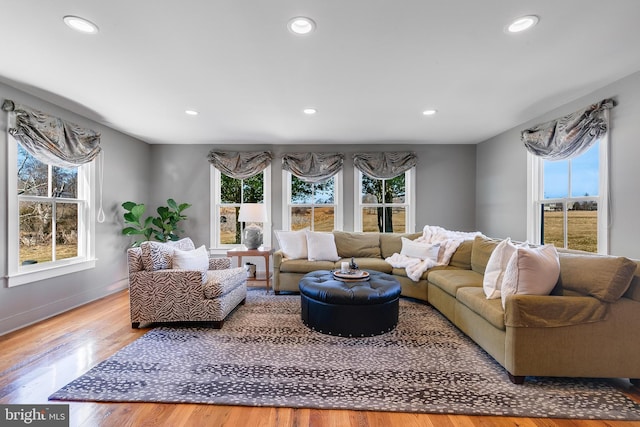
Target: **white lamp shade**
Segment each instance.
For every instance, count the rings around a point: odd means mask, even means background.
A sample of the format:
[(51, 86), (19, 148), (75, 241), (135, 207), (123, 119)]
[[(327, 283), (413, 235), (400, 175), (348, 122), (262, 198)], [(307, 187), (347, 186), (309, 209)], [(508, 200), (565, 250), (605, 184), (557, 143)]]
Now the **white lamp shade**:
[(267, 221), (267, 216), (266, 207), (264, 204), (252, 203), (245, 203), (240, 206), (240, 210), (238, 220), (240, 222), (263, 223)]

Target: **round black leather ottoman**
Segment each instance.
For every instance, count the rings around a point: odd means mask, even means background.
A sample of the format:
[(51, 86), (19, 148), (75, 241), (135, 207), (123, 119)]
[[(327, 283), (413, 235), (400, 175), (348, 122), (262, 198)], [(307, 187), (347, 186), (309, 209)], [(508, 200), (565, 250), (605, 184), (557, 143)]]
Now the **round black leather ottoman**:
[(370, 275), (369, 281), (345, 282), (336, 280), (330, 271), (322, 270), (306, 274), (299, 282), (302, 321), (309, 327), (319, 332), (327, 334), (348, 337), (356, 337), (377, 335), (390, 331), (397, 325), (399, 310), (399, 298), (401, 291), (401, 287), (398, 281), (390, 275), (373, 271), (368, 271)]

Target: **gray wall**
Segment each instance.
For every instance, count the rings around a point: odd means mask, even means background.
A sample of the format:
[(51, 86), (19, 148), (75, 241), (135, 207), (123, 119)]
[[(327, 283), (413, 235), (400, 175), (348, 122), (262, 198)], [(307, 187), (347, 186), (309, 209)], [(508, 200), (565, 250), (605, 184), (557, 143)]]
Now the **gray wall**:
[(4, 248), (0, 257), (0, 335), (15, 329), (56, 314), (127, 287), (126, 249), (130, 243), (128, 238), (120, 234), (122, 227), (122, 212), (120, 204), (128, 199), (147, 201), (150, 187), (150, 146), (92, 121), (6, 85), (0, 84), (0, 102), (6, 98), (39, 109), (67, 120), (98, 131), (102, 133), (101, 144), (105, 152), (104, 171), (104, 189), (103, 204), (106, 216), (105, 222), (96, 226), (96, 268), (54, 278), (10, 288), (6, 288), (7, 260), (6, 256), (7, 204), (6, 150), (7, 142), (7, 114), (3, 112), (0, 116), (0, 163), (2, 167), (0, 174), (0, 248)]
[(343, 173), (344, 179), (344, 230), (353, 230), (353, 198), (354, 190), (352, 153), (359, 151), (401, 151), (408, 150), (416, 152), (419, 158), (417, 169), (417, 196), (416, 229), (421, 230), (424, 225), (439, 225), (447, 228), (468, 231), (475, 230), (475, 209), (476, 145), (266, 145), (246, 145), (238, 146), (220, 145), (153, 145), (152, 150), (152, 205), (165, 204), (166, 199), (172, 197), (177, 201), (192, 203), (192, 207), (185, 211), (189, 218), (185, 225), (185, 235), (191, 236), (197, 246), (203, 244), (209, 246), (210, 227), (209, 223), (210, 205), (209, 164), (206, 157), (210, 149), (251, 151), (256, 150), (270, 150), (273, 154), (271, 189), (272, 193), (272, 214), (273, 230), (282, 229), (282, 189), (281, 156), (287, 152), (303, 151), (308, 152), (341, 152), (346, 154)]
[(637, 220), (640, 209), (640, 199), (638, 195), (640, 172), (637, 160), (640, 156), (640, 71), (555, 110), (485, 141), (477, 146), (476, 223), (478, 229), (488, 235), (498, 237), (510, 237), (520, 240), (526, 239), (527, 177), (527, 159), (526, 152), (520, 141), (520, 131), (535, 124), (560, 117), (603, 99), (613, 97), (619, 103), (611, 111), (610, 154), (610, 218), (609, 253), (640, 259), (640, 227)]

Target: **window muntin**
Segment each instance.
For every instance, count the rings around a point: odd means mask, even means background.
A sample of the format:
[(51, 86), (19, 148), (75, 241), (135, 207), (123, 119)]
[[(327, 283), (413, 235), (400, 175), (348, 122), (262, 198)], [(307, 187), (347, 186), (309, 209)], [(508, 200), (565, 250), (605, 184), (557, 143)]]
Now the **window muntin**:
[(607, 211), (604, 207), (607, 202), (608, 185), (606, 170), (607, 138), (605, 137), (595, 143), (585, 152), (571, 159), (556, 161), (548, 161), (529, 155), (538, 174), (539, 192), (534, 191), (533, 209), (538, 212), (533, 215), (535, 221), (532, 241), (539, 243), (551, 243), (558, 247), (602, 253), (607, 253)]
[(411, 203), (415, 199), (413, 192), (414, 169), (413, 168), (391, 179), (376, 179), (368, 176), (359, 171), (356, 172), (358, 178), (357, 207), (355, 211), (355, 222), (357, 230), (367, 232), (412, 232), (414, 227), (414, 208)]
[(313, 231), (322, 231), (329, 232), (338, 228), (337, 223), (338, 217), (337, 192), (337, 183), (340, 177), (336, 175), (323, 182), (317, 183), (308, 183), (303, 181), (289, 172), (285, 172), (287, 175), (288, 188), (287, 192), (288, 196), (287, 210), (288, 220), (290, 230), (301, 230), (307, 228)]

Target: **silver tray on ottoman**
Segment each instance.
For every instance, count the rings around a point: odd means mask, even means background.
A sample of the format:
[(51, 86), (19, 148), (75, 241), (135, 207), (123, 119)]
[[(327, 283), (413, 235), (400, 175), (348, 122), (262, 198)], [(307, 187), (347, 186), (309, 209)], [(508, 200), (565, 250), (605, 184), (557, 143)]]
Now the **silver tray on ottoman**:
[(362, 281), (369, 280), (370, 275), (367, 271), (359, 270), (351, 271), (347, 273), (342, 273), (339, 269), (331, 272), (335, 279), (343, 281)]

